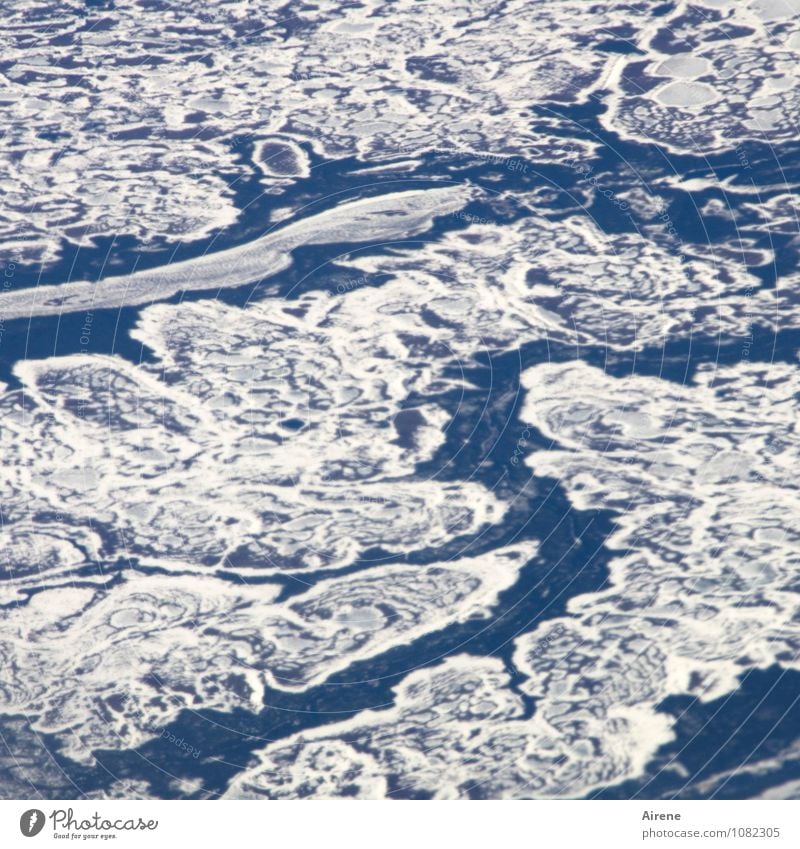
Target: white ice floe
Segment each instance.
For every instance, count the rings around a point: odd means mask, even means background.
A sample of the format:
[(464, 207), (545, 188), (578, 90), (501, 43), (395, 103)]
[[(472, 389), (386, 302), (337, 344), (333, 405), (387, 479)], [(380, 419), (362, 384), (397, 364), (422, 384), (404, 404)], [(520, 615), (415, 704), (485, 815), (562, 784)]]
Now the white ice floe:
[[(256, 142), (253, 159), (268, 178), (292, 178), (307, 177), (310, 172), (310, 164), (308, 156), (300, 146), (291, 140), (278, 137), (271, 137)], [(268, 180), (269, 184), (275, 180)]]
[(225, 796), (232, 799), (283, 798), (380, 798), (413, 795), (442, 799), (473, 798), (546, 798), (578, 796), (639, 770), (642, 765), (630, 754), (670, 739), (667, 721), (653, 716), (645, 709), (620, 704), (603, 717), (585, 711), (573, 717), (537, 714), (526, 720), (523, 699), (509, 688), (509, 676), (498, 659), (461, 655), (435, 667), (412, 673), (395, 690), (395, 706), (388, 710), (364, 711), (351, 720), (297, 734), (258, 751), (255, 764), (235, 778)]
[[(196, 10), (165, 1), (155, 15), (144, 2), (134, 2), (107, 15), (78, 1), (39, 5), (35, 22), (21, 8), (9, 10), (5, 26), (8, 63), (4, 92), (8, 129), (0, 142), (0, 175), (8, 188), (0, 217), (0, 246), (25, 261), (57, 259), (64, 243), (87, 245), (98, 237), (133, 236), (143, 250), (174, 242), (204, 239), (237, 221), (235, 190), (241, 178), (257, 173), (268, 192), (277, 193), (310, 174), (309, 147), (325, 158), (356, 157), (369, 164), (433, 152), (490, 154), (498, 158), (523, 157), (528, 163), (562, 161), (565, 132), (574, 126), (546, 108), (536, 115), (533, 107), (604, 99), (611, 107), (600, 119), (621, 135), (678, 150), (704, 153), (734, 149), (748, 138), (777, 143), (794, 138), (798, 117), (796, 74), (800, 36), (790, 0), (753, 0), (749, 3), (678, 3), (665, 17), (652, 17), (652, 3), (562, 1), (558, 4), (513, 0), (487, 17), (484, 3), (412, 2), (325, 3), (287, 15), (284, 0), (260, 0), (247, 6), (224, 4)], [(612, 33), (625, 31), (624, 41), (646, 53), (645, 78), (640, 72), (643, 56), (608, 53), (603, 46)], [(302, 37), (286, 31), (300, 26)]]
[[(635, 44), (647, 55), (619, 56), (610, 67), (605, 80), (610, 108), (601, 118), (606, 127), (630, 139), (645, 143), (654, 143), (673, 152), (688, 152), (704, 156), (739, 149), (747, 140), (776, 145), (796, 139), (800, 110), (797, 69), (800, 58), (800, 10), (794, 0), (755, 0), (736, 2), (706, 0), (698, 3), (677, 2), (669, 13), (639, 28)], [(674, 78), (672, 82), (661, 86), (664, 76)]]
[(561, 449), (529, 456), (534, 473), (559, 478), (576, 508), (614, 510), (618, 529), (607, 542), (613, 554), (609, 589), (575, 598), (569, 604), (570, 617), (559, 624), (570, 637), (541, 647), (539, 631), (520, 639), (517, 662), (531, 677), (522, 687), (533, 696), (544, 697), (558, 684), (561, 716), (580, 711), (608, 716), (619, 703), (654, 706), (669, 694), (690, 693), (705, 701), (719, 697), (737, 688), (737, 676), (749, 668), (780, 664), (797, 668), (800, 633), (795, 578), (797, 572), (800, 506), (793, 473), (800, 458), (795, 399), (800, 389), (800, 376), (794, 365), (744, 363), (700, 369), (694, 382), (685, 386), (645, 377), (612, 378), (585, 364), (535, 366), (524, 375), (528, 393), (524, 415)]
[[(60, 536), (49, 548), (31, 600), (4, 613), (9, 712), (27, 711), (42, 729), (75, 734), (69, 754), (85, 760), (91, 747), (135, 745), (182, 707), (256, 707), (264, 684), (301, 688), (328, 678), (351, 662), (488, 609), (535, 549), (496, 552), (481, 560), (449, 564), (454, 539), (477, 535), (503, 519), (507, 506), (478, 482), (422, 480), (415, 470), (441, 446), (449, 419), (436, 396), (463, 383), (446, 374), (481, 350), (512, 349), (536, 338), (606, 344), (622, 349), (657, 343), (662, 332), (685, 334), (699, 308), (727, 319), (731, 338), (767, 316), (758, 292), (744, 289), (749, 275), (703, 257), (684, 263), (642, 235), (605, 235), (585, 217), (571, 216), (557, 223), (535, 216), (506, 225), (474, 224), (431, 243), (346, 263), (362, 275), (353, 286), (255, 302), (242, 310), (212, 300), (145, 308), (133, 336), (153, 351), (153, 360), (135, 365), (114, 357), (85, 354), (16, 364), (23, 388), (3, 394), (4, 534), (46, 533), (54, 515), (70, 532), (68, 553)], [(508, 724), (479, 723), (488, 743), (459, 767), (460, 740), (474, 731), (441, 713), (433, 734), (447, 753), (420, 770), (419, 744), (397, 738), (391, 761), (368, 762), (375, 781), (411, 781), (420, 792), (468, 796), (475, 781), (490, 795), (572, 796), (639, 774), (659, 744), (669, 739), (668, 721), (652, 708), (664, 695), (689, 690), (707, 698), (730, 691), (742, 666), (782, 660), (793, 652), (790, 602), (779, 586), (793, 563), (791, 528), (795, 509), (780, 477), (796, 463), (793, 367), (747, 365), (700, 373), (696, 386), (681, 387), (653, 378), (613, 379), (586, 365), (538, 366), (524, 376), (530, 394), (523, 417), (564, 449), (533, 455), (534, 474), (560, 478), (577, 507), (613, 509), (621, 515), (610, 590), (572, 600), (569, 616), (518, 639), (516, 660), (539, 707), (532, 721), (517, 718), (523, 708), (496, 664), (465, 671), (514, 705)], [(117, 667), (99, 670), (96, 687), (62, 705), (45, 678), (38, 694), (20, 693), (16, 682), (38, 633), (39, 607), (52, 607), (52, 629), (76, 666), (66, 670), (84, 689), (93, 666), (74, 645), (98, 615), (96, 644), (106, 629), (132, 629), (118, 655), (107, 649), (102, 655), (134, 675), (124, 702), (144, 711), (138, 725), (118, 708)], [(244, 575), (346, 568), (362, 557), (372, 570), (325, 581), (305, 595), (278, 605), (271, 588), (236, 588), (209, 573), (221, 568)], [(187, 592), (197, 610), (214, 612), (207, 634), (172, 621), (154, 625), (110, 611), (147, 610), (145, 602), (124, 603), (153, 582), (153, 599)], [(98, 587), (99, 577), (69, 585), (80, 568), (128, 556), (173, 573), (150, 579), (134, 572), (119, 586)], [(387, 614), (371, 601), (349, 608), (363, 579), (383, 597), (436, 609), (438, 595), (457, 600), (439, 616)], [(274, 633), (266, 665), (244, 639), (222, 636), (227, 618), (263, 604), (246, 634)], [(281, 247), (337, 231), (336, 210), (283, 228)], [(448, 562), (429, 568), (379, 565), (384, 556), (448, 546)], [(328, 625), (297, 625), (322, 591), (337, 599)], [(27, 599), (32, 570), (20, 568), (5, 581), (6, 599)], [(182, 682), (168, 707), (150, 691), (149, 676)], [(402, 434), (396, 418), (413, 392), (425, 397)], [(428, 670), (432, 684), (410, 689), (429, 708), (438, 698), (437, 670)], [(736, 543), (738, 555), (722, 560), (714, 552), (755, 525), (760, 533)], [(756, 604), (741, 606), (740, 583), (759, 588)], [(230, 657), (242, 649), (243, 679), (230, 678)], [(584, 694), (580, 680), (604, 680), (606, 691)], [(376, 229), (388, 225), (394, 201), (378, 209)], [(754, 553), (769, 551), (769, 569), (753, 569)], [(587, 653), (574, 667), (565, 657), (583, 642)], [(366, 200), (353, 220), (369, 222), (374, 207)], [(338, 727), (328, 727), (308, 739), (339, 739)], [(487, 584), (482, 563), (506, 577)], [(109, 697), (97, 718), (88, 708)], [(740, 501), (758, 491), (749, 513)], [(399, 699), (395, 711), (418, 710)], [(427, 221), (431, 207), (409, 217)], [(361, 619), (358, 638), (347, 629)]]
[(327, 158), (359, 157), (369, 164), (398, 157), (398, 152), (451, 148), (523, 157), (531, 149), (552, 163), (560, 157), (559, 134), (548, 131), (562, 120), (530, 114), (535, 104), (582, 102), (600, 85), (610, 58), (600, 46), (613, 28), (631, 28), (634, 34), (650, 22), (648, 3), (606, 2), (588, 5), (582, 0), (552, 2), (513, 0), (488, 12), (482, 0), (428, 2), (372, 0), (363, 4), (322, 3), (289, 9), (284, 0), (189, 7), (178, 0), (165, 0), (155, 11), (146, 0), (135, 0), (109, 12), (77, 0), (38, 4), (33, 19), (24, 5), (8, 7), (4, 21), (4, 111), (7, 126), (0, 143), (0, 176), (6, 189), (0, 214), (0, 249), (14, 248), (25, 261), (53, 261), (65, 243), (87, 245), (98, 237), (135, 237), (141, 249), (205, 238), (238, 219), (234, 193), (242, 178), (258, 174), (267, 192), (276, 193), (309, 173), (308, 148)]
[(535, 474), (559, 479), (576, 508), (614, 510), (618, 529), (607, 542), (613, 556), (608, 589), (571, 598), (566, 616), (551, 620), (517, 639), (513, 662), (524, 678), (518, 689), (536, 699), (534, 716), (523, 719), (524, 705), (497, 659), (461, 657), (408, 676), (396, 689), (395, 706), (268, 744), (228, 789), (228, 798), (371, 797), (413, 794), (440, 797), (580, 797), (597, 788), (640, 776), (659, 747), (672, 739), (671, 716), (655, 709), (667, 696), (684, 693), (709, 701), (736, 690), (740, 673), (776, 663), (797, 668), (800, 633), (796, 587), (800, 510), (793, 474), (800, 460), (796, 406), (800, 377), (795, 366), (751, 364), (702, 369), (687, 387), (645, 377), (615, 378), (580, 362), (534, 366), (523, 375), (528, 394), (522, 416), (560, 448), (533, 453), (528, 460)]
[(547, 340), (570, 345), (595, 345), (620, 350), (662, 346), (667, 340), (702, 335), (735, 344), (744, 340), (755, 325), (770, 329), (793, 324), (792, 281), (781, 281), (775, 291), (762, 289), (760, 281), (741, 264), (744, 257), (754, 266), (771, 259), (769, 252), (753, 248), (744, 238), (737, 244), (709, 247), (681, 242), (664, 211), (649, 220), (646, 233), (605, 234), (587, 215), (573, 215), (555, 222), (536, 215), (511, 223), (472, 224), (468, 229), (445, 234), (431, 244), (396, 250), (389, 256), (351, 258), (350, 264), (366, 274), (391, 274), (394, 279), (381, 287), (352, 292), (347, 307), (354, 312), (400, 317), (417, 334), (439, 344), (430, 347), (463, 357), (480, 350), (515, 348), (528, 341)]
[(141, 556), (178, 569), (225, 565), (258, 572), (344, 567), (371, 547), (396, 552), (445, 544), (458, 535), (475, 533), (501, 520), (506, 507), (478, 483), (445, 483), (417, 478), (414, 470), (441, 445), (448, 416), (435, 402), (416, 405), (402, 434), (394, 421), (411, 389), (433, 385), (432, 369), (419, 364), (402, 325), (357, 327), (350, 312), (339, 315), (342, 300), (317, 292), (296, 301), (268, 300), (242, 310), (212, 301), (150, 307), (134, 335), (155, 352), (157, 362), (136, 366), (116, 357), (80, 355), (19, 363), (15, 370), (26, 388), (6, 394), (2, 441), (9, 448), (2, 475), (7, 533), (13, 533), (12, 523), (56, 513), (83, 527), (100, 529), (106, 537), (105, 557)]
[(58, 734), (68, 757), (91, 763), (93, 749), (135, 747), (154, 737), (183, 710), (244, 708), (256, 712), (263, 706), (264, 685), (300, 691), (327, 679), (334, 688), (336, 673), (358, 660), (368, 658), (457, 622), (488, 615), (500, 592), (514, 583), (523, 564), (535, 554), (536, 545), (527, 543), (496, 550), (482, 557), (458, 559), (424, 566), (399, 564), (325, 581), (285, 602), (277, 602), (278, 588), (271, 585), (246, 586), (195, 574), (145, 577), (137, 574), (109, 589), (59, 587), (36, 594), (27, 605), (3, 611), (0, 627), (0, 714), (25, 714), (35, 731)]
[(698, 107), (705, 106), (717, 99), (717, 94), (711, 86), (701, 83), (677, 81), (668, 84), (657, 91), (656, 96), (659, 102), (665, 106), (686, 107)]
[[(460, 383), (440, 376), (444, 349), (428, 363), (408, 321), (383, 322), (363, 312), (358, 290), (341, 295), (315, 291), (293, 300), (274, 298), (237, 308), (212, 300), (144, 308), (134, 336), (152, 351), (153, 359), (136, 365), (114, 356), (85, 354), (19, 362), (14, 369), (23, 387), (2, 393), (3, 517), (0, 546), (6, 553), (0, 632), (3, 713), (27, 715), (36, 731), (58, 733), (68, 756), (90, 762), (93, 748), (129, 748), (152, 738), (183, 709), (260, 709), (264, 686), (301, 690), (322, 682), (354, 663), (471, 617), (484, 617), (536, 552), (535, 543), (516, 544), (473, 559), (461, 556), (458, 545), (501, 521), (508, 506), (478, 482), (425, 479), (416, 470), (441, 446), (449, 419), (435, 395)], [(363, 570), (320, 580), (311, 589), (278, 603), (276, 585), (235, 585), (215, 571), (247, 575), (344, 569), (360, 559)], [(359, 227), (397, 231), (396, 201), (363, 203), (351, 218)], [(340, 218), (333, 211), (281, 230), (281, 246), (335, 231)], [(402, 226), (413, 228), (442, 206), (420, 191)], [(386, 558), (439, 547), (447, 552), (431, 565), (385, 563)], [(167, 572), (149, 576), (130, 568), (114, 581), (104, 567), (125, 559)], [(432, 392), (430, 400), (403, 411), (413, 391)], [(446, 203), (461, 189), (442, 189)]]

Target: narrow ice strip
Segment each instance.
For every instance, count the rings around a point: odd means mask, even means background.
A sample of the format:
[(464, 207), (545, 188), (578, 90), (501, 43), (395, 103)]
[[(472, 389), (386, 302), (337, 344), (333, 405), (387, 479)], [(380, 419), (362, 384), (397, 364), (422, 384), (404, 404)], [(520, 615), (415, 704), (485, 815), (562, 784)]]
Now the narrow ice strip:
[(103, 279), (97, 282), (79, 281), (0, 294), (0, 314), (6, 320), (23, 317), (54, 315), (86, 310), (116, 308), (162, 300), (184, 290), (202, 291), (239, 286), (273, 276), (292, 264), (290, 251), (303, 245), (337, 242), (360, 242), (377, 243), (405, 238), (428, 230), (435, 217), (456, 211), (468, 202), (474, 190), (461, 184), (443, 188), (397, 192), (347, 203), (297, 222), (238, 247), (153, 269)]

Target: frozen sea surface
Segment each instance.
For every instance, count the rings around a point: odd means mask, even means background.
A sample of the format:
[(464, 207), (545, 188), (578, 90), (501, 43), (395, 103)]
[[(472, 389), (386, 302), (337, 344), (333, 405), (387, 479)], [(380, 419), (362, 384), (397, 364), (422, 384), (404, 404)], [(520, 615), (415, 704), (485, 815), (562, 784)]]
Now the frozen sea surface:
[(253, 3), (67, 2), (2, 2), (1, 272), (0, 303), (0, 798), (789, 798), (800, 785), (800, 517), (798, 189), (800, 182), (800, 2), (781, 0), (616, 3), (563, 0)]

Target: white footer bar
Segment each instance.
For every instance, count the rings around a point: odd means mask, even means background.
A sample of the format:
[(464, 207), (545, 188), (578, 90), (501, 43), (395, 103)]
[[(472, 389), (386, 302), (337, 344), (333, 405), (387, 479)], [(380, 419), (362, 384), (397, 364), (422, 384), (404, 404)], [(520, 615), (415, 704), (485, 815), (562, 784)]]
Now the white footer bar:
[(800, 846), (800, 801), (751, 801), (643, 802), (633, 801), (413, 802), (295, 801), (291, 802), (61, 801), (0, 801), (0, 847), (78, 844), (205, 849), (210, 846), (297, 849), (497, 849), (573, 849), (625, 849), (629, 847), (748, 847), (766, 849)]

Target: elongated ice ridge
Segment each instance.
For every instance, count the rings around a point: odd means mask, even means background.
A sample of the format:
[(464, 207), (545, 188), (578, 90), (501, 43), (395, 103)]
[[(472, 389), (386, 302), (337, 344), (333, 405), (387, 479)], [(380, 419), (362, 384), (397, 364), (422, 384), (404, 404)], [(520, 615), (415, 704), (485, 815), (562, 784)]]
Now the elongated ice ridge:
[(461, 208), (472, 195), (472, 188), (462, 185), (451, 185), (446, 187), (398, 192), (346, 203), (296, 222), (241, 246), (160, 267), (102, 279), (96, 283), (79, 281), (0, 294), (0, 314), (6, 320), (23, 317), (52, 315), (141, 304), (165, 299), (183, 290), (209, 290), (239, 286), (272, 276), (291, 265), (290, 251), (303, 245), (342, 242), (380, 242), (420, 234), (429, 228), (434, 217), (451, 213)]

